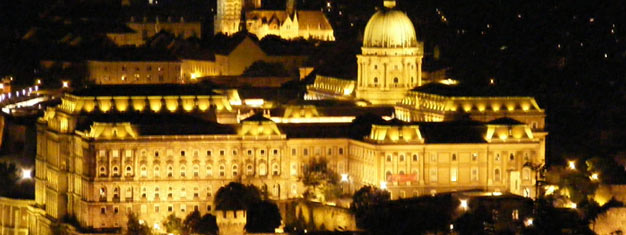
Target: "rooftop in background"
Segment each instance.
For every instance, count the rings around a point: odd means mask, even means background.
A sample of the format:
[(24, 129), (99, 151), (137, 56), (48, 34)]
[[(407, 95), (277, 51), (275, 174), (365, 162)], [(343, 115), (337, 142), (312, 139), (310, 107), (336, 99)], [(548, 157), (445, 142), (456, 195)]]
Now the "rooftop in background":
[(492, 97), (515, 96), (528, 96), (530, 95), (519, 94), (519, 90), (515, 90), (506, 89), (502, 87), (495, 85), (469, 86), (461, 84), (455, 85), (447, 85), (439, 83), (430, 83), (410, 90), (414, 91), (432, 94), (436, 95), (458, 97), (466, 97), (470, 96), (475, 97)]
[(218, 95), (212, 90), (216, 88), (214, 87), (196, 84), (192, 85), (165, 84), (163, 85), (107, 85), (93, 86), (86, 88), (80, 89), (70, 92), (70, 94), (78, 96), (150, 96), (154, 95), (157, 96), (180, 95)]
[(178, 58), (167, 51), (154, 49), (150, 48), (144, 48), (124, 47), (122, 48), (111, 48), (96, 56), (92, 56), (87, 60), (108, 61), (169, 61), (179, 61)]

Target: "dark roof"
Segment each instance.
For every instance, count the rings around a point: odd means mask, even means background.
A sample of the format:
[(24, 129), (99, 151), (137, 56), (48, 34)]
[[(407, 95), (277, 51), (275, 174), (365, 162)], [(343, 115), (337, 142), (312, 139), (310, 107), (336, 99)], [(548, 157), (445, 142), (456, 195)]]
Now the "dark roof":
[(256, 121), (260, 122), (265, 121), (273, 121), (270, 119), (265, 117), (262, 112), (258, 112), (253, 115), (241, 121), (243, 122)]
[(348, 138), (350, 131), (350, 123), (345, 123), (337, 124), (333, 123), (325, 124), (316, 123), (314, 124), (277, 124), (280, 130), (287, 135), (287, 138)]
[(87, 60), (108, 61), (179, 61), (177, 57), (173, 55), (168, 51), (164, 50), (149, 48), (121, 47), (123, 48), (112, 48), (108, 49), (100, 54), (94, 56), (90, 56)]
[(216, 95), (212, 87), (200, 85), (189, 85), (167, 84), (161, 85), (99, 85), (81, 89), (70, 92), (70, 94), (78, 96), (150, 96), (154, 95), (158, 96), (160, 95), (164, 96), (171, 95)]
[(129, 122), (133, 125), (138, 126), (140, 135), (185, 135), (228, 134), (236, 134), (235, 129), (231, 126), (218, 124), (212, 121), (201, 118), (198, 116), (188, 114), (148, 113), (142, 113), (129, 112), (125, 113), (96, 113), (80, 116), (77, 126), (77, 130), (89, 130), (91, 125), (95, 122), (110, 123), (116, 123)]
[(501, 118), (499, 118), (488, 122), (487, 124), (505, 125), (516, 125), (525, 124), (517, 120), (511, 118), (505, 117)]
[(453, 122), (429, 122), (417, 123), (423, 138), (425, 139), (425, 143), (486, 143), (484, 137), (487, 128), (483, 123), (468, 121), (455, 121)]
[(445, 96), (462, 96), (485, 97), (514, 96), (525, 96), (518, 93), (520, 91), (515, 91), (511, 90), (495, 85), (480, 85), (475, 87), (461, 84), (455, 85), (447, 85), (439, 83), (429, 83), (411, 90), (414, 91), (433, 94)]

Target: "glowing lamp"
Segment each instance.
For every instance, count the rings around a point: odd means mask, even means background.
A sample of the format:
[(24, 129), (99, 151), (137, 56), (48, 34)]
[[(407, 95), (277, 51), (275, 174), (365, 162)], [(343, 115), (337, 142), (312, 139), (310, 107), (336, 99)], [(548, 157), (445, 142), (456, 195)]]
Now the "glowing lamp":
[(524, 225), (527, 227), (533, 226), (534, 221), (535, 220), (531, 217), (527, 218), (524, 220)]
[(62, 87), (65, 88), (69, 88), (69, 81), (62, 81)]
[(467, 210), (468, 208), (468, 200), (466, 199), (462, 199), (461, 198), (459, 207), (464, 210)]
[(348, 182), (349, 178), (349, 175), (344, 173), (345, 174), (341, 174), (341, 181), (344, 182)]
[(32, 178), (32, 170), (30, 169), (22, 169), (21, 172), (21, 177), (23, 180), (27, 180)]
[(387, 190), (388, 186), (387, 188), (387, 182), (385, 181), (381, 181), (380, 184), (380, 188), (383, 190)]
[(576, 170), (576, 168), (575, 161), (568, 161), (568, 168), (572, 170)]
[(591, 180), (594, 181), (598, 181), (599, 179), (599, 174), (597, 173), (593, 173), (590, 177)]

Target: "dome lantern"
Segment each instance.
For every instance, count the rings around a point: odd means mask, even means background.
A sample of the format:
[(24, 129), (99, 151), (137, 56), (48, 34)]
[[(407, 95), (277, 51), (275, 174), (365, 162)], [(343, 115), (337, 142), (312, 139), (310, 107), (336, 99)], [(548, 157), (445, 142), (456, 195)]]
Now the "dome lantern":
[(384, 0), (384, 4), (383, 2), (385, 8), (391, 9), (395, 7), (396, 5), (396, 1), (394, 0)]

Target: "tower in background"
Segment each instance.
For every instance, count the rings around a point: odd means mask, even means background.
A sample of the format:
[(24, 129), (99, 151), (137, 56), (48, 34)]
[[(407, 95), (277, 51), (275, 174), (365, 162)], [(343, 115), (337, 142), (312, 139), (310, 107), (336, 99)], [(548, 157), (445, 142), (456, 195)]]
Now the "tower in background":
[(214, 24), (214, 34), (222, 33), (226, 35), (231, 35), (236, 33), (240, 31), (241, 20), (241, 16), (244, 4), (243, 0), (217, 0), (217, 13), (215, 17)]

